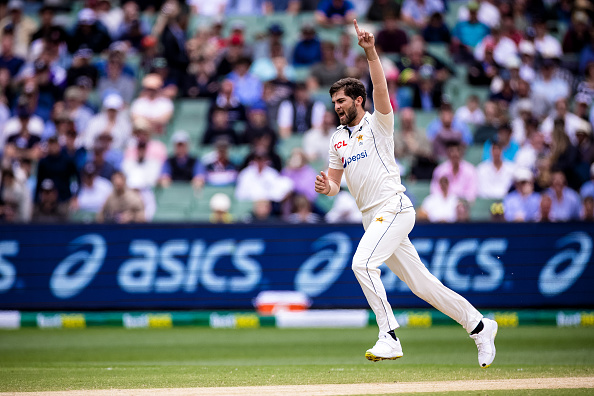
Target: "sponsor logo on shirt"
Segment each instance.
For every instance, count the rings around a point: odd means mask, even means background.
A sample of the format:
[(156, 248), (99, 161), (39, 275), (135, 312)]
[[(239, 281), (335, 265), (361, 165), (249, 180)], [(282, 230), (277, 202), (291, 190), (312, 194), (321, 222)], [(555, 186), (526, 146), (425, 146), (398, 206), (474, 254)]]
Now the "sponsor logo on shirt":
[(340, 148), (344, 147), (348, 146), (347, 145), (346, 141), (343, 140), (342, 142), (337, 142), (339, 143), (334, 144), (334, 147), (337, 151)]
[(345, 168), (351, 163), (353, 163), (367, 157), (367, 153), (366, 150), (361, 153), (346, 158), (342, 156), (342, 160), (343, 168)]

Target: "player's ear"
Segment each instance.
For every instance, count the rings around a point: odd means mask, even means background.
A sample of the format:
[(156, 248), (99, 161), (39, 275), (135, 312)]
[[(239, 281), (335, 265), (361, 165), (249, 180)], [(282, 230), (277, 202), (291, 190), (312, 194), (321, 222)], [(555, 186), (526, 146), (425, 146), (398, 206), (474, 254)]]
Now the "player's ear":
[(360, 96), (358, 96), (355, 100), (355, 101), (358, 105), (362, 106), (363, 100), (364, 99)]

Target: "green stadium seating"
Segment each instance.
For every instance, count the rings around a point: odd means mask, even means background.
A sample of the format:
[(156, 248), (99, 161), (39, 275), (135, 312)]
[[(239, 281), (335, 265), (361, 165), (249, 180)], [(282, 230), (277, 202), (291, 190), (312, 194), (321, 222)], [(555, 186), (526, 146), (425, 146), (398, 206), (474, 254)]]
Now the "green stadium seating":
[(420, 207), (424, 198), (429, 195), (430, 189), (430, 181), (420, 180), (414, 182), (404, 183), (407, 190), (407, 194), (410, 198), (414, 200), (415, 207)]
[(477, 165), (482, 161), (483, 150), (483, 146), (476, 145), (472, 145), (468, 147), (467, 146), (466, 151), (464, 156), (465, 160), (476, 166)]
[(492, 204), (501, 201), (499, 200), (487, 199), (481, 198), (477, 198), (476, 200), (470, 208), (470, 217), (472, 221), (486, 221), (491, 218), (491, 214), (490, 210)]

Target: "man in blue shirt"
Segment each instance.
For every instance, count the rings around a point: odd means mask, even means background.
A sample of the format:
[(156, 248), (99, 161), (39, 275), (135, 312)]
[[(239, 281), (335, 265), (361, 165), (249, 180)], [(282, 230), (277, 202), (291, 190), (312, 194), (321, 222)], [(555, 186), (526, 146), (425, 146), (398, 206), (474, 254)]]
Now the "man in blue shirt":
[(483, 38), (490, 34), (490, 28), (478, 20), (478, 14), (479, 4), (474, 1), (468, 2), (469, 18), (467, 21), (461, 21), (456, 24), (452, 32), (452, 43), (455, 50), (457, 50), (457, 58), (464, 61), (471, 61), (473, 58), (473, 52), (475, 47), (481, 42)]
[(534, 192), (534, 185), (532, 172), (526, 168), (517, 168), (514, 175), (515, 185), (515, 190), (508, 194), (503, 200), (504, 214), (505, 220), (509, 222), (532, 222), (538, 219), (541, 198), (540, 195)]
[[(500, 144), (503, 150), (502, 154), (504, 160), (513, 162), (516, 154), (520, 148), (517, 142), (513, 141), (511, 138), (512, 132), (510, 124), (502, 124), (498, 129), (497, 134), (495, 137)], [(484, 144), (483, 155), (483, 160), (490, 160), (492, 156), (491, 150), (492, 142), (489, 138)]]
[(322, 0), (319, 4), (316, 12), (315, 13), (315, 18), (317, 23), (324, 27), (328, 27), (344, 25), (350, 23), (356, 16), (354, 5), (348, 0)]
[(559, 221), (567, 221), (580, 220), (581, 202), (579, 194), (567, 186), (566, 178), (564, 173), (560, 171), (555, 171), (552, 175), (552, 184), (547, 193), (552, 199), (551, 213), (550, 215), (552, 220)]
[[(440, 108), (440, 116), (433, 120), (428, 126), (426, 130), (426, 136), (430, 141), (434, 141), (435, 138), (444, 127), (442, 120), (442, 112), (452, 112), (451, 104), (447, 103), (443, 103)], [(454, 116), (450, 126), (447, 126), (452, 129), (460, 132), (462, 136), (462, 141), (467, 145), (472, 144), (473, 139), (471, 131), (467, 125)]]
[(322, 57), (321, 48), (321, 43), (317, 37), (313, 25), (307, 23), (302, 26), (301, 31), (302, 39), (296, 43), (293, 54), (293, 64), (296, 66), (310, 66), (321, 61)]

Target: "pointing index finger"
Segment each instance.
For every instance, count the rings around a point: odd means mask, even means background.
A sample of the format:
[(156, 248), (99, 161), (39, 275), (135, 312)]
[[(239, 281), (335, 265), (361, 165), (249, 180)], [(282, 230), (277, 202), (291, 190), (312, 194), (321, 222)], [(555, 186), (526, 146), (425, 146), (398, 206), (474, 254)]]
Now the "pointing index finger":
[(353, 20), (355, 29), (356, 29), (357, 35), (361, 34), (360, 33), (359, 27), (356, 19)]

